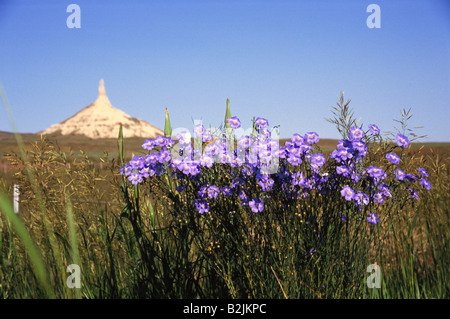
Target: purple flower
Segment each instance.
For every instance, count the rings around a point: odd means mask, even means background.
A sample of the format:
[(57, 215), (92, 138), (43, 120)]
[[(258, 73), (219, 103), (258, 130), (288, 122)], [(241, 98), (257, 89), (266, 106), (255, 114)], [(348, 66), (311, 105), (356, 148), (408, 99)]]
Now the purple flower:
[(419, 173), (423, 176), (426, 177), (428, 177), (428, 172), (423, 168), (418, 168)]
[(293, 173), (291, 176), (292, 182), (293, 185), (304, 186), (305, 184), (305, 179), (302, 172), (298, 171), (300, 172)]
[(342, 176), (347, 177), (350, 175), (350, 172), (346, 166), (344, 166), (340, 165), (342, 166), (337, 166), (336, 169), (336, 173), (340, 175), (344, 175)]
[(352, 200), (355, 194), (355, 193), (352, 188), (351, 188), (347, 185), (345, 185), (341, 191), (341, 195), (348, 201)]
[(379, 219), (376, 214), (377, 213), (370, 213), (368, 217), (367, 218), (368, 222), (374, 225), (376, 225)]
[(147, 178), (149, 177), (151, 172), (151, 168), (147, 166), (144, 166), (139, 172), (139, 173), (143, 178)]
[(164, 137), (164, 145), (166, 148), (170, 148), (175, 144), (174, 140), (170, 137)]
[(158, 146), (162, 147), (166, 146), (167, 141), (165, 137), (160, 135), (156, 137), (154, 141), (154, 144)]
[(388, 153), (387, 155), (386, 153), (386, 157), (392, 164), (396, 164), (396, 165), (400, 163), (400, 159), (396, 154), (392, 153)]
[(374, 198), (377, 203), (382, 204), (384, 201), (383, 194), (380, 192), (378, 192), (374, 194)]
[(122, 175), (129, 176), (131, 173), (133, 169), (130, 164), (126, 164), (121, 168), (120, 173)]
[(385, 197), (392, 197), (391, 192), (390, 194), (389, 186), (383, 182), (379, 184), (378, 187), (379, 190), (382, 191), (382, 195)]
[(145, 161), (145, 157), (141, 156), (136, 156), (136, 155), (130, 160), (130, 164), (132, 168), (132, 169), (136, 169), (139, 170), (144, 167)]
[(248, 202), (248, 197), (245, 192), (246, 191), (242, 190), (239, 195), (239, 197), (243, 205), (246, 205)]
[(212, 185), (208, 187), (207, 193), (209, 198), (217, 198), (218, 195), (220, 190), (219, 189), (217, 186), (213, 185)]
[(142, 182), (143, 180), (142, 175), (135, 171), (133, 171), (128, 178), (132, 183), (134, 185), (136, 185)]
[(432, 189), (431, 188), (431, 186), (430, 182), (423, 178), (420, 179), (420, 184), (426, 188), (428, 190)]
[(209, 206), (207, 201), (203, 200), (197, 200), (195, 203), (196, 208), (200, 214), (202, 214), (209, 211)]
[(319, 135), (315, 132), (309, 132), (305, 134), (304, 139), (307, 143), (311, 145), (311, 144), (318, 143), (319, 141)]
[(294, 142), (290, 141), (286, 141), (285, 144), (285, 148), (287, 151), (291, 151), (294, 147), (295, 149), (296, 144)]
[(253, 199), (249, 202), (249, 206), (254, 213), (262, 212), (264, 208), (263, 202), (256, 198), (254, 199)]
[(411, 197), (417, 199), (419, 198), (417, 192), (414, 190), (410, 188), (408, 189), (410, 192)]
[(202, 198), (206, 198), (207, 196), (207, 188), (206, 186), (202, 186), (198, 192), (199, 196)]
[(190, 174), (194, 171), (192, 166), (193, 166), (192, 162), (190, 161), (183, 161), (176, 167), (180, 170), (186, 175)]
[(305, 180), (304, 187), (311, 189), (313, 189), (315, 185), (315, 181), (314, 178), (311, 177), (311, 178)]
[(325, 164), (326, 160), (326, 159), (324, 155), (320, 153), (315, 153), (317, 154), (313, 154), (310, 159), (311, 163), (311, 167), (315, 170), (317, 170)]
[(378, 179), (383, 178), (384, 178), (385, 172), (380, 168), (373, 166), (369, 166), (367, 170), (367, 174), (368, 173), (370, 177)]
[(304, 141), (303, 137), (299, 134), (298, 133), (294, 133), (291, 139), (292, 143), (293, 143), (297, 146), (301, 146), (304, 142)]
[(294, 166), (296, 166), (302, 163), (302, 161), (300, 157), (293, 155), (290, 154), (287, 159), (288, 162)]
[(351, 179), (356, 183), (358, 183), (360, 179), (360, 175), (355, 171), (352, 171), (351, 174)]
[(264, 141), (257, 141), (251, 145), (251, 152), (258, 155), (261, 155), (263, 151), (269, 150), (269, 148), (268, 143), (267, 143)]
[(357, 141), (361, 140), (364, 136), (364, 131), (361, 129), (357, 127), (353, 127), (350, 129), (350, 133), (349, 136), (352, 141)]
[(222, 148), (219, 143), (215, 142), (208, 144), (205, 148), (205, 154), (209, 156), (213, 156), (217, 154), (219, 154), (223, 151)]
[(262, 139), (267, 139), (271, 137), (271, 133), (269, 129), (267, 128), (261, 128), (259, 132), (261, 134), (259, 138)]
[(258, 117), (255, 121), (255, 125), (259, 126), (260, 128), (264, 128), (268, 126), (269, 124), (267, 120), (263, 118)]
[(397, 179), (401, 181), (406, 177), (406, 176), (405, 172), (399, 169), (397, 169), (394, 171), (394, 175), (395, 174)]
[(311, 146), (307, 144), (302, 144), (300, 147), (300, 152), (303, 154), (307, 154), (313, 149), (312, 146)]
[(278, 150), (278, 154), (279, 158), (286, 158), (286, 149), (284, 147), (280, 147)]
[(243, 164), (243, 160), (242, 158), (238, 156), (234, 156), (229, 163), (231, 167), (241, 167)]
[(334, 149), (330, 155), (330, 158), (335, 159), (339, 164), (342, 161), (339, 155), (339, 153), (340, 151), (336, 149), (335, 150)]
[(258, 181), (259, 186), (261, 187), (263, 191), (270, 191), (272, 189), (274, 182), (274, 180), (270, 178), (266, 177), (268, 178), (264, 178)]
[(185, 131), (184, 131), (177, 134), (176, 137), (178, 139), (178, 143), (181, 145), (185, 145), (190, 144), (191, 137), (189, 132)]
[(357, 140), (352, 142), (352, 147), (362, 153), (366, 153), (367, 149), (367, 147), (363, 141)]
[(293, 147), (289, 149), (288, 150), (289, 155), (298, 156), (300, 156), (301, 152), (300, 148), (296, 147)]
[(152, 164), (156, 164), (158, 162), (159, 158), (159, 153), (153, 152), (154, 153), (148, 154), (145, 157), (145, 164), (147, 165)]
[(353, 146), (352, 147), (352, 142), (346, 139), (340, 139), (338, 143), (336, 148), (339, 150), (344, 149), (350, 150)]
[(365, 204), (363, 205), (368, 205), (370, 200), (369, 199), (368, 195), (360, 191), (358, 191), (353, 198), (356, 202), (358, 205)]
[(270, 139), (268, 142), (268, 145), (270, 149), (274, 151), (279, 149), (280, 145), (279, 147), (279, 140)]
[(243, 136), (239, 138), (238, 143), (239, 148), (244, 149), (246, 149), (250, 147), (250, 140), (249, 136)]
[(153, 149), (155, 145), (155, 141), (151, 139), (146, 139), (142, 145), (142, 148), (147, 150), (151, 150)]
[(261, 160), (261, 161), (266, 163), (270, 161), (272, 158), (272, 156), (271, 151), (266, 149), (267, 150), (263, 150), (259, 152), (259, 156)]
[(206, 133), (206, 131), (204, 127), (200, 122), (199, 124), (195, 125), (193, 130), (195, 135), (198, 136), (204, 136), (202, 135)]
[(162, 149), (159, 154), (159, 158), (158, 159), (160, 163), (163, 163), (169, 161), (171, 158), (171, 153), (170, 151), (166, 149)]
[[(252, 153), (248, 154), (246, 154), (246, 161), (252, 166), (256, 166), (256, 165), (258, 162), (258, 156), (256, 154)], [(250, 176), (252, 174), (246, 174)]]
[(399, 133), (396, 136), (397, 145), (405, 148), (408, 147), (409, 143), (409, 139), (405, 136)]
[(340, 149), (337, 153), (337, 156), (342, 160), (344, 160), (349, 159), (353, 157), (352, 153), (346, 148), (344, 148)]
[(223, 188), (222, 186), (222, 194), (226, 196), (228, 196), (232, 195), (232, 189), (229, 187), (228, 186), (224, 186)]
[(171, 166), (176, 169), (178, 169), (178, 166), (184, 161), (179, 157), (174, 157), (176, 158), (172, 158), (171, 161)]
[(214, 163), (214, 159), (211, 157), (207, 155), (203, 155), (200, 159), (200, 164), (205, 167), (210, 168), (211, 168)]
[(233, 117), (231, 117), (227, 119), (227, 123), (231, 125), (229, 126), (234, 129), (236, 129), (240, 127), (241, 127), (241, 123), (239, 119), (235, 116)]
[(377, 125), (373, 124), (369, 124), (371, 125), (368, 125), (369, 129), (370, 129), (371, 133), (376, 135), (380, 134), (380, 130)]

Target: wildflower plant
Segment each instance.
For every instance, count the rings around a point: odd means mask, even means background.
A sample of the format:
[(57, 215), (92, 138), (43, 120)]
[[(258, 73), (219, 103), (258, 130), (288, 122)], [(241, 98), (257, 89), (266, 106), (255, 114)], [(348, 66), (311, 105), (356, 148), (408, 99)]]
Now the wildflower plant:
[[(225, 297), (275, 297), (267, 294), (278, 286), (286, 294), (298, 297), (305, 293), (302, 282), (321, 283), (310, 290), (317, 296), (322, 286), (328, 287), (324, 295), (332, 295), (341, 289), (352, 289), (361, 280), (367, 258), (358, 260), (356, 256), (368, 256), (370, 247), (379, 235), (380, 223), (388, 222), (391, 212), (418, 198), (417, 188), (431, 189), (426, 170), (422, 168), (415, 172), (408, 172), (405, 166), (403, 149), (409, 146), (408, 137), (398, 132), (395, 145), (384, 143), (379, 128), (374, 123), (365, 128), (352, 118), (353, 113), (341, 95), (333, 120), (343, 137), (330, 154), (324, 154), (318, 146), (319, 136), (318, 132), (295, 133), (283, 146), (279, 145), (277, 129), (269, 127), (269, 120), (260, 116), (254, 119), (250, 130), (236, 139), (236, 134), (244, 122), (231, 114), (228, 100), (223, 132), (214, 135), (199, 123), (194, 126), (194, 146), (189, 132), (183, 131), (174, 136), (161, 136), (143, 143), (144, 155), (133, 155), (129, 163), (123, 165), (121, 173), (124, 177), (124, 192), (128, 197), (126, 180), (133, 186), (135, 199), (128, 211), (139, 212), (139, 189), (153, 190), (158, 187), (159, 199), (153, 196), (155, 203), (164, 198), (163, 210), (167, 223), (176, 230), (177, 240), (182, 241), (185, 249), (178, 257), (183, 258), (182, 263), (194, 269), (195, 265), (202, 264), (193, 278), (216, 278), (226, 289)], [(340, 287), (333, 277), (322, 278), (319, 271), (303, 272), (311, 267), (335, 267), (337, 260), (341, 260), (347, 281)], [(368, 240), (358, 246), (354, 245), (354, 237), (366, 236)], [(372, 150), (380, 151), (381, 144), (384, 156), (375, 160), (371, 154)], [(273, 280), (274, 269), (282, 270), (282, 280)], [(135, 228), (143, 238), (146, 231), (138, 229), (143, 225), (136, 224)], [(207, 295), (206, 291), (196, 291), (197, 295)], [(193, 250), (199, 252), (194, 258)], [(401, 157), (395, 153), (400, 149)], [(166, 127), (165, 132), (172, 132)]]

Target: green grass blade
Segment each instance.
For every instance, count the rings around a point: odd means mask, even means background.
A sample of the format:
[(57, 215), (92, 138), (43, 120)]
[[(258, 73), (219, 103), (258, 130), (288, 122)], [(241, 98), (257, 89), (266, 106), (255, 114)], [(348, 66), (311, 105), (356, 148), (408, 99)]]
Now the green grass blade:
[(38, 280), (43, 288), (47, 296), (51, 298), (55, 298), (55, 295), (50, 283), (46, 269), (46, 268), (42, 259), (42, 255), (20, 219), (17, 214), (14, 213), (13, 208), (11, 204), (7, 195), (3, 193), (0, 193), (0, 209), (16, 231), (18, 236), (25, 246), (27, 253), (31, 259), (32, 267), (36, 275)]
[[(78, 247), (78, 241), (76, 231), (75, 223), (73, 213), (73, 208), (69, 198), (66, 198), (66, 204), (67, 222), (69, 230), (69, 235), (70, 243), (72, 254), (71, 253), (72, 261), (72, 262), (80, 267), (80, 269), (82, 268)], [(80, 289), (76, 288), (71, 288), (74, 289), (75, 296), (77, 299), (81, 299), (81, 296)]]

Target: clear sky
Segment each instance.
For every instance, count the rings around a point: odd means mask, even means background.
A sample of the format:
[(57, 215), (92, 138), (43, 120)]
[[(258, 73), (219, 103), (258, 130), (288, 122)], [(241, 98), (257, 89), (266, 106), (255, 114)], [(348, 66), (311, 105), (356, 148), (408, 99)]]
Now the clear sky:
[[(430, 136), (426, 141), (450, 141), (450, 0), (384, 0), (238, 1), (222, 0), (186, 1), (85, 1), (79, 0), (61, 1), (14, 1), (0, 0), (0, 80), (5, 90), (20, 132), (38, 132), (64, 120), (96, 100), (99, 81), (103, 77), (107, 94), (112, 105), (132, 116), (145, 120), (163, 129), (165, 107), (169, 109), (172, 126), (192, 129), (194, 119), (218, 127), (224, 119), (226, 99), (230, 99), (232, 114), (240, 118), (244, 128), (250, 127), (252, 116), (266, 117), (271, 126), (280, 125), (280, 137), (289, 137), (294, 133), (318, 132), (321, 138), (340, 138), (336, 129), (324, 119), (331, 116), (330, 107), (336, 104), (340, 91), (344, 92), (364, 126), (375, 123), (384, 131), (393, 130), (402, 108), (412, 108), (411, 126), (425, 126), (416, 132)], [(71, 13), (65, 11), (71, 2), (80, 6), (81, 28), (67, 28), (66, 21)], [(371, 13), (365, 11), (372, 2), (380, 7), (381, 28), (368, 28), (366, 21)], [(13, 131), (2, 106), (0, 110), (0, 130)]]

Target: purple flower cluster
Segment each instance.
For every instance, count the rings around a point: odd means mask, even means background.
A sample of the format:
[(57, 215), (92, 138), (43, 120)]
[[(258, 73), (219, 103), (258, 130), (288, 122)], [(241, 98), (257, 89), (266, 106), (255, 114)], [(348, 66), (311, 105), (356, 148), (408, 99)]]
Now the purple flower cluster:
[[(371, 165), (366, 168), (362, 166), (363, 159), (367, 154), (367, 147), (364, 141), (365, 133), (360, 127), (352, 127), (349, 133), (349, 139), (340, 140), (336, 148), (329, 156), (335, 160), (335, 175), (331, 176), (341, 180), (344, 186), (340, 186), (339, 191), (344, 200), (349, 202), (353, 202), (359, 210), (370, 203), (381, 204), (385, 202), (387, 198), (391, 198), (392, 196), (390, 187), (384, 181), (387, 177), (387, 173), (383, 168)], [(424, 178), (429, 176), (423, 168), (419, 168), (420, 176), (412, 174), (407, 174), (399, 168), (395, 168), (393, 173), (395, 180), (411, 183), (418, 179), (420, 183), (425, 189), (430, 189), (432, 185)], [(400, 157), (391, 151), (384, 157), (392, 164), (399, 165), (401, 161)], [(406, 136), (399, 134), (396, 136), (397, 146), (406, 147), (410, 144)], [(372, 123), (369, 127), (370, 132), (375, 135), (380, 134), (380, 129)], [(376, 224), (379, 218), (372, 212), (368, 218), (369, 222)], [(412, 188), (408, 188), (413, 198), (418, 198), (418, 194)], [(362, 190), (358, 190), (358, 185), (365, 185)], [(353, 188), (349, 185), (353, 183)]]
[(143, 143), (142, 147), (147, 150), (152, 150), (156, 147), (160, 147), (160, 151), (151, 153), (144, 156), (138, 155), (134, 155), (128, 164), (125, 164), (121, 169), (121, 174), (126, 176), (133, 185), (141, 184), (145, 179), (156, 174), (161, 175), (165, 169), (162, 163), (165, 163), (171, 159), (171, 153), (169, 149), (174, 145), (174, 141), (170, 138), (160, 136), (153, 140), (147, 140)]
[[(319, 174), (326, 161), (325, 155), (318, 153), (312, 155), (313, 145), (319, 141), (319, 135), (315, 132), (309, 132), (303, 135), (293, 134), (291, 141), (287, 142), (284, 147), (280, 147), (278, 141), (271, 138), (268, 119), (259, 117), (254, 121), (258, 134), (254, 136), (241, 136), (237, 141), (237, 147), (233, 149), (226, 138), (213, 138), (200, 123), (194, 126), (194, 138), (202, 138), (202, 148), (194, 148), (191, 143), (191, 135), (187, 132), (182, 132), (176, 135), (177, 143), (169, 137), (158, 136), (158, 138), (145, 140), (142, 146), (144, 150), (150, 151), (144, 156), (133, 156), (130, 162), (121, 169), (121, 174), (125, 175), (133, 185), (142, 184), (146, 179), (155, 175), (159, 176), (169, 173), (179, 179), (179, 186), (177, 190), (181, 192), (187, 189), (186, 184), (189, 180), (196, 190), (197, 197), (193, 204), (199, 213), (209, 212), (211, 203), (223, 196), (233, 198), (256, 213), (264, 211), (264, 201), (271, 197), (269, 193), (281, 190), (287, 192), (286, 197), (295, 198), (306, 195), (308, 191), (316, 188), (320, 189), (327, 178)], [(215, 180), (208, 180), (212, 168), (219, 164), (224, 164), (232, 179), (225, 182), (219, 182)], [(237, 129), (242, 125), (238, 117), (230, 117), (226, 120), (232, 129)], [(291, 172), (294, 167), (299, 167), (302, 163), (308, 167), (309, 172), (306, 178), (301, 171)], [(269, 170), (275, 162), (278, 166), (276, 171)], [(287, 165), (291, 165), (291, 169), (287, 169)]]
[[(145, 140), (141, 147), (149, 154), (133, 156), (129, 163), (123, 166), (120, 172), (134, 185), (143, 184), (149, 177), (165, 175), (178, 178), (178, 193), (193, 189), (195, 196), (192, 205), (199, 214), (209, 213), (220, 202), (226, 200), (237, 205), (246, 206), (254, 213), (262, 213), (269, 205), (271, 198), (284, 198), (287, 202), (307, 197), (313, 192), (328, 195), (336, 193), (342, 197), (342, 203), (355, 207), (360, 211), (371, 204), (381, 204), (391, 197), (391, 186), (386, 184), (387, 173), (392, 165), (387, 165), (387, 171), (380, 167), (371, 165), (367, 167), (362, 166), (367, 155), (367, 134), (380, 135), (380, 129), (374, 124), (369, 125), (369, 131), (365, 132), (359, 127), (350, 128), (349, 139), (342, 139), (331, 153), (328, 160), (324, 154), (312, 152), (319, 139), (317, 132), (309, 132), (303, 135), (296, 133), (281, 148), (278, 141), (272, 138), (267, 119), (258, 117), (254, 122), (257, 134), (240, 136), (236, 141), (236, 146), (226, 133), (221, 137), (214, 137), (200, 124), (194, 126), (194, 139), (201, 140), (201, 147), (196, 143), (192, 146), (190, 132), (181, 132), (175, 136), (177, 143), (170, 137), (159, 136), (154, 139)], [(419, 175), (409, 174), (394, 166), (394, 181), (400, 183), (413, 183), (417, 181), (426, 189), (432, 188), (430, 184), (425, 178), (429, 176), (425, 169), (419, 168)], [(388, 164), (399, 165), (401, 161), (399, 156), (392, 152), (385, 155)], [(236, 117), (226, 119), (231, 129), (241, 128), (241, 121)], [(406, 136), (397, 134), (397, 144), (402, 147), (407, 147), (409, 142)], [(374, 213), (370, 213), (366, 220), (374, 225), (378, 222), (378, 216)], [(412, 187), (408, 184), (407, 188), (413, 198), (419, 197)], [(276, 170), (271, 170), (276, 163)]]

